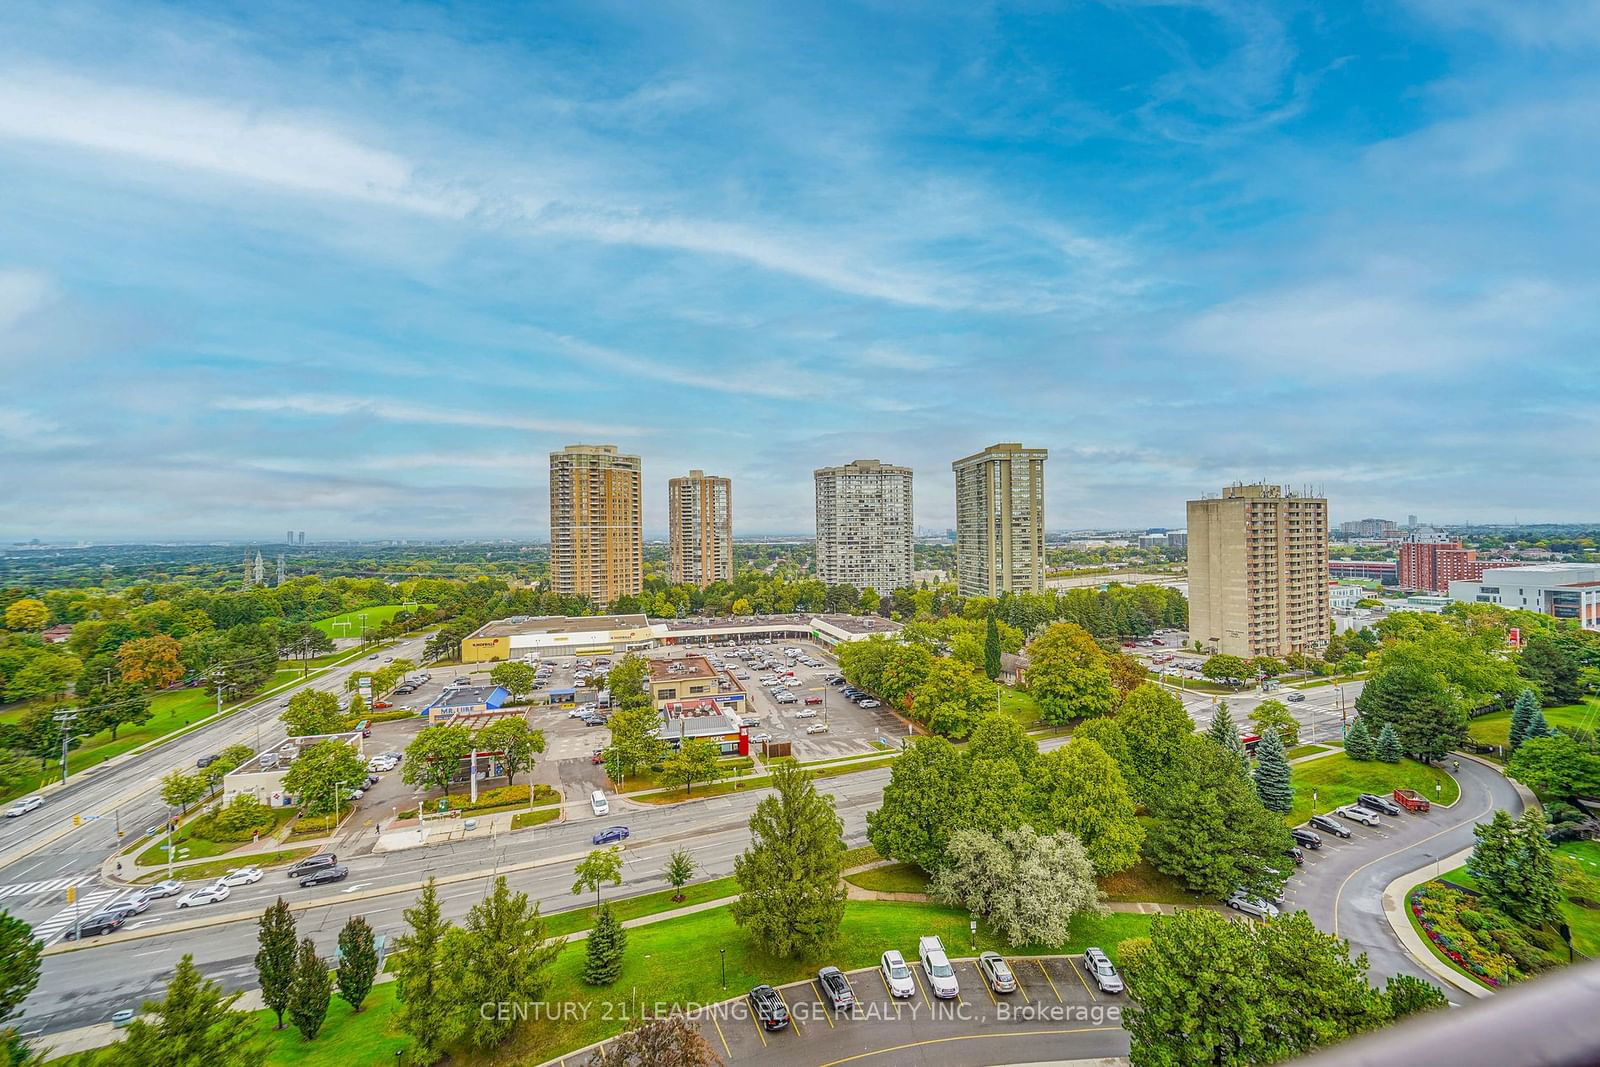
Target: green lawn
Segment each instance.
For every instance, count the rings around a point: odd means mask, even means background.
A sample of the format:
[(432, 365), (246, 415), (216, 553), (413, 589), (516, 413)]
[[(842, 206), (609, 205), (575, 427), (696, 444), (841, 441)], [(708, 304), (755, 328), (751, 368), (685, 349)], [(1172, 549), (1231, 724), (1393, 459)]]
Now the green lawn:
[[(1577, 951), (1592, 958), (1600, 957), (1600, 908), (1583, 907), (1564, 899), (1561, 910), (1570, 928), (1573, 945)], [(1590, 875), (1600, 878), (1600, 843), (1589, 841), (1567, 842), (1557, 847), (1556, 852), (1576, 859)]]
[[(249, 866), (268, 868), (289, 864), (319, 851), (314, 847), (281, 850), (196, 864), (175, 869), (174, 877), (184, 882), (202, 882), (218, 877), (234, 869)], [(162, 867), (134, 879), (136, 884), (150, 883), (162, 880), (166, 877), (166, 867)]]
[(928, 892), (929, 876), (920, 868), (910, 863), (896, 863), (891, 865), (872, 868), (846, 876), (846, 881), (861, 888), (878, 892), (901, 893), (924, 893)]
[[(1600, 698), (1590, 696), (1583, 703), (1542, 709), (1545, 719), (1553, 728), (1577, 728), (1600, 729)], [(1503, 746), (1509, 744), (1510, 711), (1502, 711), (1471, 719), (1468, 724), (1468, 737), (1476, 743)]]
[(424, 610), (434, 606), (420, 603), (413, 609), (408, 609), (400, 604), (371, 606), (347, 612), (325, 619), (315, 621), (311, 624), (332, 638), (358, 638), (362, 636), (364, 615), (366, 631), (374, 631), (390, 621), (397, 614), (405, 610)]
[(389, 982), (375, 986), (364, 1003), (362, 1012), (356, 1015), (346, 1002), (334, 996), (322, 1029), (314, 1041), (306, 1042), (286, 1019), (286, 1030), (274, 1032), (275, 1016), (265, 1011), (256, 1013), (259, 1032), (267, 1042), (268, 1053), (261, 1062), (268, 1067), (294, 1067), (330, 1064), (371, 1065), (396, 1063), (395, 1051), (410, 1051), (411, 1039), (393, 1027), (397, 983)]
[(1327, 750), (1331, 745), (1320, 744), (1303, 744), (1290, 749), (1286, 754), (1286, 757), (1291, 760), (1304, 756)]
[(1182, 905), (1192, 905), (1210, 903), (1199, 896), (1186, 890), (1176, 879), (1153, 868), (1148, 861), (1142, 860), (1130, 869), (1100, 878), (1099, 884), (1108, 902), (1149, 902)]
[[(736, 895), (740, 892), (737, 881), (732, 876), (686, 885), (683, 889), (684, 900), (673, 901), (674, 892), (670, 889), (643, 895), (611, 900), (612, 913), (622, 922)], [(594, 921), (595, 908), (591, 905), (570, 910), (553, 913), (546, 918), (547, 933), (551, 936), (562, 936), (591, 928)]]
[[(190, 820), (182, 824), (173, 838), (172, 844), (179, 849), (188, 849), (187, 859), (194, 860), (220, 856), (249, 844), (249, 841), (218, 841), (200, 835), (196, 830), (196, 820), (199, 816), (193, 816)], [(163, 846), (167, 843), (165, 837), (160, 837), (135, 859), (136, 866), (164, 866), (167, 858)], [(272, 826), (264, 829), (261, 835), (269, 839), (286, 822), (297, 814), (297, 808), (269, 808), (274, 820)]]
[(521, 812), (513, 817), (511, 829), (518, 830), (535, 826), (553, 821), (559, 817), (560, 811), (559, 807), (553, 807), (527, 812)]
[[(1394, 765), (1375, 761), (1355, 762), (1342, 752), (1291, 767), (1295, 793), (1294, 809), (1285, 819), (1291, 825), (1297, 825), (1314, 813), (1325, 813), (1337, 806), (1353, 802), (1363, 792), (1387, 795), (1397, 788), (1413, 788), (1431, 801), (1449, 804), (1460, 795), (1456, 781), (1443, 770), (1408, 759)], [(1317, 795), (1313, 802), (1313, 789)]]
[(1038, 725), (1041, 717), (1041, 710), (1030, 693), (1001, 685), (1000, 709), (1015, 718), (1025, 729)]

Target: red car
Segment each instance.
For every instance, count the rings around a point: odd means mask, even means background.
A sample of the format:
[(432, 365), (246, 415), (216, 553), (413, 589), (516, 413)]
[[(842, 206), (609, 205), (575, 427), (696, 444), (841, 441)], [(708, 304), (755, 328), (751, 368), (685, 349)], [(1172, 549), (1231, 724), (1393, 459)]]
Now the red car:
[(591, 760), (591, 764), (596, 765), (601, 765), (604, 761), (604, 749), (597, 749), (592, 753)]
[(819, 696), (807, 696), (803, 702), (807, 705), (821, 705), (823, 702), (823, 698)]
[(393, 705), (389, 702), (380, 700), (374, 702), (371, 706), (373, 710), (381, 710), (391, 708)]

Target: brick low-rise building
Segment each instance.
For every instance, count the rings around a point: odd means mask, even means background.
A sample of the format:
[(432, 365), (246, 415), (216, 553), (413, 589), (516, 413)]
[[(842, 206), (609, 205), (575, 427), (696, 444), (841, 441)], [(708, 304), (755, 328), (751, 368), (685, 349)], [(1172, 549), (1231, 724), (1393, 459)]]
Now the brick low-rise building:
[(1483, 578), (1486, 570), (1517, 566), (1515, 561), (1480, 561), (1475, 550), (1464, 548), (1459, 541), (1429, 530), (1422, 530), (1414, 533), (1400, 544), (1398, 555), (1398, 578), (1400, 589), (1447, 595), (1451, 583), (1457, 581), (1477, 581)]

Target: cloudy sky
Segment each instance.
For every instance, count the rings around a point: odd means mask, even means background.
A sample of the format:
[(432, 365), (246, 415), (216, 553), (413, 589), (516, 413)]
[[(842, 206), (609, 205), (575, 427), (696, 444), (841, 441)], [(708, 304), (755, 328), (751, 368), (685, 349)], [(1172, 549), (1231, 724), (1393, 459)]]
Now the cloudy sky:
[(1050, 526), (1181, 525), (1184, 499), (1240, 478), (1323, 488), (1336, 521), (1369, 515), (1474, 521), (1600, 519), (1600, 2), (1480, 0), (1072, 0), (1014, 3), (583, 2), (568, 4), (5, 2), (0, 22), (0, 536), (25, 537), (329, 537), (547, 535), (547, 452), (573, 441), (611, 441), (644, 456), (648, 527), (660, 530), (668, 477), (696, 466), (735, 478), (736, 531), (809, 531), (812, 468), (870, 456), (915, 466), (919, 523), (943, 529), (953, 513), (951, 460), (999, 440), (1049, 447)]

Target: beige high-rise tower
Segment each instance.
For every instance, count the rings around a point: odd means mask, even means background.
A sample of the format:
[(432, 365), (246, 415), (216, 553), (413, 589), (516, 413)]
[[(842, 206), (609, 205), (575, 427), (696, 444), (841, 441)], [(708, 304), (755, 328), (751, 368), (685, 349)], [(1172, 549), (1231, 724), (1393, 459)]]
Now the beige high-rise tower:
[(1329, 640), (1328, 550), (1327, 501), (1273, 485), (1257, 484), (1228, 486), (1220, 496), (1187, 501), (1190, 638), (1210, 650), (1242, 657), (1273, 656), (1321, 651)]
[(601, 605), (642, 592), (642, 477), (640, 457), (621, 454), (615, 445), (577, 445), (550, 454), (551, 587), (558, 594), (584, 596)]
[(875, 459), (860, 459), (845, 465), (815, 470), (817, 576), (823, 583), (872, 589), (884, 595), (913, 584), (913, 471), (908, 467), (883, 463)]
[(688, 475), (669, 479), (668, 521), (670, 526), (671, 580), (675, 583), (689, 583), (704, 588), (717, 581), (731, 581), (733, 572), (731, 518), (731, 482), (727, 477), (706, 476), (702, 470), (691, 470)]
[(1026, 448), (1016, 443), (1002, 443), (954, 462), (956, 501), (956, 563), (958, 591), (965, 596), (997, 596), (1003, 592), (1042, 592), (1044, 588), (1044, 466), (1049, 452), (1042, 448)]

